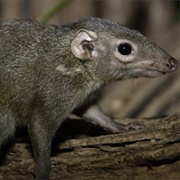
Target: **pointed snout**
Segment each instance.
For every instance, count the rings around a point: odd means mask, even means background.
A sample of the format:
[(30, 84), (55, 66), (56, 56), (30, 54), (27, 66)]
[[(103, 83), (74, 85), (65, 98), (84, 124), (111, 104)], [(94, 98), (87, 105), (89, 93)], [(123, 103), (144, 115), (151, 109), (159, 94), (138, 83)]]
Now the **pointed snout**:
[(178, 66), (178, 64), (177, 60), (171, 57), (167, 63), (166, 64), (167, 68), (168, 66), (168, 72), (172, 72), (175, 71)]

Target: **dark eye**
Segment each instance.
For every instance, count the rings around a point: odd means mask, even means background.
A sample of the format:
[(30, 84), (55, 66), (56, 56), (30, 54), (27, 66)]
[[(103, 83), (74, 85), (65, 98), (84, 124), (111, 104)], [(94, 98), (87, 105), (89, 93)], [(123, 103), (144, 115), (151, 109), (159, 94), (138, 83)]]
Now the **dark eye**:
[(119, 53), (123, 55), (127, 55), (131, 54), (132, 50), (132, 48), (130, 44), (126, 43), (121, 43), (120, 45), (119, 43), (118, 49)]

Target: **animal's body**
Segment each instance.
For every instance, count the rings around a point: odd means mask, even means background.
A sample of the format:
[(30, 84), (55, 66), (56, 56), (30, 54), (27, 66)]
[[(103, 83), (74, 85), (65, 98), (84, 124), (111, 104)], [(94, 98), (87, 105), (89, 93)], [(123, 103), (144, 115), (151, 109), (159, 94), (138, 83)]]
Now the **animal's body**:
[(114, 133), (122, 132), (130, 127), (135, 129), (142, 128), (132, 124), (125, 126), (116, 123), (107, 116), (96, 103), (99, 93), (98, 93), (105, 84), (123, 79), (143, 77), (157, 77), (173, 71), (177, 68), (177, 61), (140, 33), (120, 25), (109, 20), (94, 18), (89, 18), (65, 26), (45, 25), (33, 20), (1, 20), (0, 23), (0, 147), (9, 137), (14, 135), (17, 126), (26, 125), (28, 129), (33, 148), (36, 164), (36, 179), (48, 179), (50, 172), (50, 152), (52, 139), (57, 129), (61, 124), (72, 112), (76, 113), (76, 109), (84, 109), (80, 114), (83, 118), (100, 125), (104, 128)]

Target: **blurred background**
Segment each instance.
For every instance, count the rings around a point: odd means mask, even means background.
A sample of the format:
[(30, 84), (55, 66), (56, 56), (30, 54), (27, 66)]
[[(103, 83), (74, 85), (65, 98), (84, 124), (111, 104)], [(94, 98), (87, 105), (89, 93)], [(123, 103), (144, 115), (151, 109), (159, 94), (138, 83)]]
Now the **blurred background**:
[[(140, 31), (157, 44), (164, 49), (176, 59), (180, 62), (180, 0), (0, 0), (0, 18), (33, 18), (48, 23), (63, 24), (87, 17), (98, 17), (111, 19), (129, 27)], [(180, 64), (179, 67), (174, 73), (155, 79), (136, 79), (123, 81), (111, 84), (104, 88), (102, 97), (99, 103), (106, 112), (113, 117), (123, 118), (126, 117), (148, 117), (161, 116), (178, 112), (180, 112)]]

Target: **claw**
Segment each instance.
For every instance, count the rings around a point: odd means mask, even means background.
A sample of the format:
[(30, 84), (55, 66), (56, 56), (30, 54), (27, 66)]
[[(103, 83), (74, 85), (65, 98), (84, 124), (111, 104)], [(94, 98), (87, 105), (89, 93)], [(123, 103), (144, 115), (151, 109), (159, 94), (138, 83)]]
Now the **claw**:
[(132, 122), (128, 124), (124, 127), (124, 128), (129, 131), (130, 130), (135, 130), (144, 129), (145, 127), (145, 125), (137, 122)]

